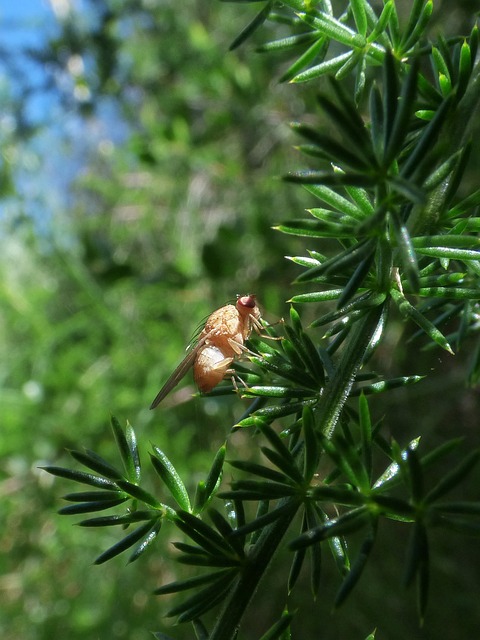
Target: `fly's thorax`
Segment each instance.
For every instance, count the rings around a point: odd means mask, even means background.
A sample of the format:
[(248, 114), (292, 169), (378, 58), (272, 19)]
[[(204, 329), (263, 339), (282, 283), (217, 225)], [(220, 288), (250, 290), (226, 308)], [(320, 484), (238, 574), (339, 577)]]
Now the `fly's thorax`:
[(232, 348), (230, 341), (232, 340), (237, 343), (243, 344), (244, 338), (244, 321), (235, 306), (231, 305), (226, 305), (216, 311), (208, 318), (201, 336), (206, 338), (206, 344), (213, 345), (221, 351), (225, 357), (231, 357), (235, 356), (235, 352)]
[(217, 310), (210, 315), (207, 320), (202, 334), (207, 334), (215, 331), (218, 334), (227, 334), (235, 332), (235, 327), (238, 322), (239, 316), (238, 312), (235, 306), (231, 305), (227, 305)]

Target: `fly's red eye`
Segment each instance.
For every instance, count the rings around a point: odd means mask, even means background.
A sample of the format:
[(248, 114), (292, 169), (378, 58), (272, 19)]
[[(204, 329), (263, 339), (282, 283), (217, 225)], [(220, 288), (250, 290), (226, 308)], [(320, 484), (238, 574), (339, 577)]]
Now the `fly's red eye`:
[(255, 300), (256, 296), (252, 294), (248, 294), (250, 295), (243, 296), (238, 299), (237, 304), (244, 307), (251, 308), (255, 308), (256, 304)]

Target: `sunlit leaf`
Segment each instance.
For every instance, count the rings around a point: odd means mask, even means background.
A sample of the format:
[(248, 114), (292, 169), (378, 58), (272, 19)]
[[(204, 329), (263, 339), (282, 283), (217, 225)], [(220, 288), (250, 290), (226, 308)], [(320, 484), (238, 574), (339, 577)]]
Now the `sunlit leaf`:
[(111, 547), (95, 559), (94, 564), (102, 564), (116, 556), (131, 547), (143, 538), (147, 537), (153, 529), (161, 527), (159, 523), (152, 525), (151, 521), (140, 526), (122, 539), (122, 540)]
[(151, 456), (152, 465), (167, 487), (180, 508), (186, 511), (190, 511), (191, 507), (188, 493), (183, 482), (180, 477), (175, 468), (165, 454), (158, 447), (154, 446)]

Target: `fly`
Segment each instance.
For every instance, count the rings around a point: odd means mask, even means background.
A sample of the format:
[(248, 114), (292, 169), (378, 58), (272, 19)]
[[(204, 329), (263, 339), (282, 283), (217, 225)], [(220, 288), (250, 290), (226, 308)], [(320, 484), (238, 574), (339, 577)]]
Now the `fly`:
[(252, 294), (238, 297), (235, 305), (229, 304), (218, 309), (209, 316), (195, 346), (173, 372), (150, 405), (150, 409), (156, 408), (159, 404), (180, 381), (192, 366), (194, 371), (194, 380), (200, 391), (204, 393), (210, 391), (223, 380), (226, 375), (235, 373), (230, 367), (234, 360), (240, 356), (245, 349), (245, 343), (253, 330), (260, 332), (262, 327), (260, 311), (256, 303), (256, 296)]

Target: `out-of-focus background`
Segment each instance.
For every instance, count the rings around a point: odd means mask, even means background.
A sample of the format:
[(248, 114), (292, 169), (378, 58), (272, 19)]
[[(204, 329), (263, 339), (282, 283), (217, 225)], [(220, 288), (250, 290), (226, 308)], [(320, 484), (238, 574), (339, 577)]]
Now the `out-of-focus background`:
[[(287, 86), (277, 83), (284, 60), (255, 53), (251, 45), (231, 54), (227, 47), (253, 15), (257, 7), (212, 2), (161, 0), (0, 0), (0, 629), (2, 640), (84, 639), (99, 638), (141, 640), (169, 623), (162, 618), (168, 605), (150, 594), (155, 587), (172, 579), (172, 531), (165, 531), (155, 549), (127, 568), (122, 555), (101, 568), (91, 566), (96, 555), (120, 538), (117, 531), (82, 530), (56, 514), (62, 494), (76, 489), (38, 469), (43, 464), (71, 465), (66, 450), (86, 446), (115, 461), (109, 414), (134, 424), (145, 463), (150, 440), (164, 449), (193, 488), (245, 406), (234, 398), (190, 400), (194, 388), (189, 377), (155, 413), (147, 410), (153, 396), (180, 359), (199, 321), (238, 293), (256, 292), (269, 321), (287, 314), (296, 268), (282, 256), (303, 252), (303, 242), (270, 230), (280, 220), (297, 216), (311, 203), (301, 189), (284, 185), (277, 177), (301, 164), (287, 123), (314, 112), (316, 86)], [(400, 580), (404, 547), (401, 527), (392, 527), (385, 537), (399, 540), (398, 557), (378, 553), (355, 595), (338, 614), (330, 611), (337, 578), (327, 567), (320, 598), (312, 607), (312, 619), (302, 618), (301, 638), (363, 638), (385, 613), (378, 638), (468, 638), (480, 627), (480, 615), (471, 602), (478, 597), (479, 564), (469, 560), (475, 544), (453, 546), (440, 537), (432, 590), (433, 610), (422, 631), (418, 628), (412, 591), (405, 596)], [(467, 354), (459, 356), (457, 368), (437, 360), (430, 382), (410, 396), (422, 407), (422, 431), (432, 433), (432, 444), (462, 432), (471, 443), (477, 440), (478, 395), (462, 386)], [(418, 414), (400, 393), (381, 407), (396, 416), (388, 427), (404, 444), (418, 432)], [(437, 2), (437, 30), (448, 17), (450, 31), (469, 33), (475, 1), (454, 4)], [(404, 348), (394, 363), (385, 360), (384, 365), (402, 373), (417, 373), (418, 352)], [(256, 625), (272, 606), (272, 593), (260, 598), (250, 626), (252, 638), (261, 634)], [(452, 383), (458, 403), (438, 399), (439, 384), (451, 393)], [(191, 629), (175, 628), (176, 638), (191, 638)], [(250, 435), (240, 435), (235, 446), (249, 446)], [(151, 473), (151, 491), (162, 492)]]

